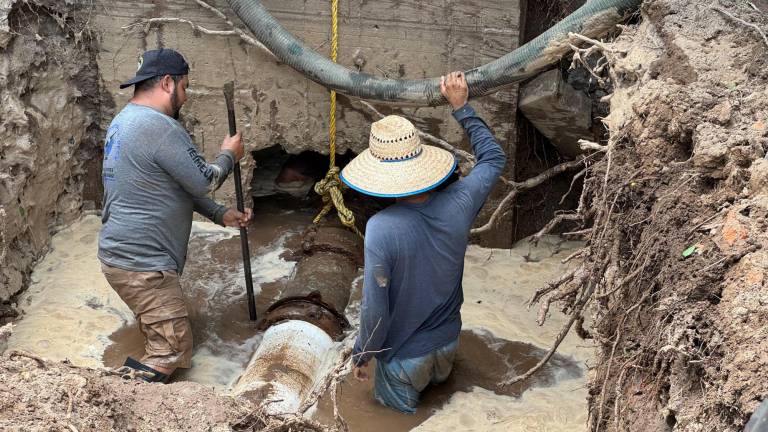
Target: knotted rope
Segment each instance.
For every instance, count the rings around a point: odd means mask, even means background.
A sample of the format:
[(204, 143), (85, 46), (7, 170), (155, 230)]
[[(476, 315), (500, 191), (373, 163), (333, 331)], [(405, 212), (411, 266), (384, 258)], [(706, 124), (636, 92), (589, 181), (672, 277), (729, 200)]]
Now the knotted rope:
[[(347, 188), (339, 178), (340, 170), (336, 165), (336, 91), (330, 90), (329, 136), (329, 149), (330, 165), (329, 170), (324, 179), (318, 182), (314, 187), (315, 192), (323, 197), (323, 208), (313, 221), (315, 225), (330, 212), (331, 208), (335, 207), (339, 218), (343, 225), (363, 238), (363, 234), (356, 228), (354, 213), (345, 206), (342, 192)], [(331, 0), (331, 60), (336, 63), (338, 48), (338, 0)]]

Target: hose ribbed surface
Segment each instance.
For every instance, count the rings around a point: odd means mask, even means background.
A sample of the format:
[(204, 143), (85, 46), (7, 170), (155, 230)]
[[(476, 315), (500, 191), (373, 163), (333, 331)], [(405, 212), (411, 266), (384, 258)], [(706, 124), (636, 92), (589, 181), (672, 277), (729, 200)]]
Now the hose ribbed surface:
[[(264, 7), (260, 0), (227, 0), (233, 10), (260, 42), (269, 48), (278, 58), (310, 79), (328, 88), (356, 98), (413, 105), (434, 106), (446, 103), (439, 90), (439, 77), (415, 80), (390, 79), (353, 71), (334, 63), (305, 45), (278, 23)], [(476, 97), (491, 93), (505, 86), (523, 80), (536, 74), (571, 50), (566, 43), (556, 43), (566, 38), (569, 32), (580, 33), (590, 37), (598, 37), (619, 20), (638, 7), (642, 0), (590, 0), (583, 6), (538, 37), (501, 58), (477, 68), (466, 71), (470, 97)]]

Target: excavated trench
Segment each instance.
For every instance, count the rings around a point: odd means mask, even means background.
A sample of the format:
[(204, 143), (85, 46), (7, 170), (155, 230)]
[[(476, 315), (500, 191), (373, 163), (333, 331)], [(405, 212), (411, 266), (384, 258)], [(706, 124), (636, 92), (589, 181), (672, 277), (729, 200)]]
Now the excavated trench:
[[(485, 418), (459, 415), (466, 426), (488, 424), (506, 431), (512, 422), (538, 427), (566, 424), (582, 428), (586, 414), (583, 391), (585, 362), (589, 352), (573, 343), (556, 356), (538, 377), (523, 384), (501, 389), (496, 386), (504, 378), (529, 369), (544, 355), (549, 333), (554, 334), (556, 327), (540, 331), (522, 299), (565, 268), (558, 262), (578, 245), (549, 240), (536, 249), (526, 244), (510, 251), (470, 248), (465, 279), (467, 303), (456, 368), (449, 381), (425, 392), (423, 406), (415, 416), (404, 416), (378, 405), (372, 398), (371, 383), (359, 383), (349, 378), (342, 386), (339, 405), (352, 430), (409, 430), (423, 423), (427, 431), (460, 414), (462, 405), (479, 408)], [(119, 367), (126, 356), (141, 357), (144, 342), (130, 313), (102, 279), (95, 256), (99, 218), (88, 216), (53, 237), (52, 250), (34, 269), (30, 288), (18, 299), (22, 315), (9, 342), (9, 349), (23, 349), (53, 360), (68, 360), (78, 365)], [(281, 317), (259, 327), (248, 320), (238, 232), (205, 223), (195, 222), (190, 243), (187, 270), (182, 278), (196, 345), (192, 368), (176, 374), (174, 382), (190, 381), (213, 387), (222, 393), (237, 392), (237, 383), (263, 340), (263, 329), (291, 318)], [(331, 247), (312, 251), (312, 260), (324, 254), (329, 256), (301, 270), (308, 246), (305, 234), (317, 209), (316, 200), (295, 198), (295, 190), (254, 197), (255, 219), (249, 232), (258, 315), (264, 318), (275, 301), (309, 292), (318, 286), (330, 303), (339, 306), (350, 326), (341, 335), (321, 326), (336, 338), (330, 353), (337, 356), (346, 335), (357, 325), (360, 296), (360, 258), (337, 257)], [(270, 156), (259, 155), (259, 166), (281, 166), (273, 178), (281, 178), (286, 167), (304, 175), (317, 168), (307, 161), (326, 163), (321, 155), (307, 155), (295, 159), (272, 148)], [(545, 404), (561, 393), (565, 409), (557, 419), (547, 418)], [(331, 422), (334, 415), (328, 394), (320, 402), (314, 416), (318, 420)], [(273, 372), (295, 359), (276, 356), (273, 360)], [(333, 272), (321, 267), (336, 259), (347, 262), (340, 267), (337, 261)], [(519, 414), (511, 414), (503, 408), (509, 403), (519, 405)], [(252, 399), (269, 398), (269, 391), (245, 395)], [(289, 344), (302, 344), (301, 340), (288, 340)]]
[[(20, 312), (7, 350), (23, 350), (54, 361), (63, 360), (85, 367), (120, 366), (126, 356), (141, 357), (144, 344), (131, 313), (109, 287), (100, 272), (95, 250), (100, 221), (94, 213), (78, 219), (81, 210), (98, 201), (99, 179), (97, 170), (99, 129), (113, 102), (100, 94), (97, 73), (59, 67), (67, 61), (45, 56), (64, 47), (93, 57), (93, 46), (76, 41), (73, 28), (58, 28), (55, 7), (29, 8), (37, 17), (37, 29), (29, 13), (14, 15), (15, 25), (29, 25), (34, 34), (17, 35), (15, 56), (39, 34), (50, 38), (19, 67), (33, 72), (4, 75), (10, 90), (13, 79), (24, 81), (19, 94), (2, 95), (36, 115), (28, 123), (6, 115), (20, 123), (2, 133), (27, 131), (33, 144), (52, 138), (57, 144), (49, 149), (33, 147), (17, 157), (16, 176), (31, 179), (11, 191), (3, 182), (2, 199), (18, 195), (19, 215), (12, 220), (3, 215), (2, 238), (0, 257), (17, 267), (4, 266), (2, 277), (14, 284), (14, 293), (3, 293), (3, 302), (11, 298)], [(445, 430), (447, 424), (487, 430), (515, 430), (582, 429), (586, 419), (585, 364), (592, 354), (572, 336), (537, 377), (521, 385), (499, 388), (497, 383), (528, 369), (539, 361), (564, 320), (556, 313), (544, 328), (535, 327), (535, 313), (525, 309), (524, 303), (537, 288), (566, 271), (561, 261), (580, 245), (548, 238), (535, 248), (523, 242), (509, 251), (470, 247), (465, 278), (464, 326), (454, 375), (444, 384), (428, 389), (418, 414), (404, 417), (373, 402), (371, 384), (347, 379), (342, 385), (338, 403), (352, 430)], [(336, 329), (297, 315), (302, 309), (272, 315), (273, 319), (260, 327), (248, 322), (238, 232), (196, 221), (190, 243), (187, 271), (182, 278), (196, 346), (192, 368), (176, 374), (175, 383), (192, 382), (215, 388), (219, 394), (232, 394), (263, 341), (265, 328), (291, 321), (311, 322), (334, 339), (328, 355), (338, 355), (344, 339), (357, 325), (360, 297), (360, 258), (354, 259), (332, 248), (307, 251), (305, 233), (320, 203), (308, 189), (325, 173), (328, 157), (312, 152), (289, 154), (278, 145), (251, 154), (257, 167), (250, 177), (249, 192), (253, 199), (256, 220), (249, 231), (259, 316), (267, 316), (278, 300), (308, 296), (319, 287), (331, 301), (318, 312), (316, 302), (308, 315), (329, 311), (337, 315)], [(361, 215), (359, 223), (387, 202), (353, 201), (349, 205)], [(329, 395), (324, 395), (313, 415), (316, 419), (330, 423), (334, 417)], [(324, 253), (314, 266), (338, 265), (342, 275), (327, 271), (300, 271), (302, 258), (316, 259)], [(55, 75), (76, 86), (66, 91), (43, 84), (43, 77)], [(32, 92), (60, 104), (50, 109), (67, 118), (51, 117)], [(45, 252), (47, 237), (57, 230), (46, 253), (28, 274), (30, 263)], [(37, 174), (38, 168), (55, 160), (56, 172)], [(293, 358), (274, 357), (272, 372)], [(339, 156), (341, 165), (352, 157), (352, 153)], [(553, 403), (561, 408), (555, 416), (550, 412)], [(257, 400), (268, 394), (256, 392), (250, 395)], [(55, 187), (42, 187), (40, 183), (55, 181)]]
[[(567, 320), (553, 309), (544, 327), (535, 327), (536, 313), (522, 307), (536, 289), (569, 271), (561, 262), (580, 245), (545, 238), (537, 248), (521, 242), (509, 250), (469, 248), (466, 259), (461, 350), (452, 379), (425, 393), (423, 408), (414, 416), (400, 416), (373, 402), (370, 386), (347, 379), (341, 386), (340, 407), (352, 430), (583, 430), (587, 424), (587, 397), (593, 414), (588, 427), (640, 430), (739, 430), (766, 393), (765, 366), (766, 185), (768, 181), (765, 47), (760, 38), (703, 1), (646, 0), (640, 26), (630, 26), (612, 48), (622, 84), (611, 100), (610, 123), (613, 153), (587, 175), (591, 202), (617, 203), (591, 219), (608, 236), (590, 246), (584, 269), (606, 284), (598, 309), (600, 321), (586, 328), (599, 338), (600, 349), (588, 384), (583, 372), (595, 349), (569, 334), (548, 367), (525, 387), (499, 390), (494, 384), (535, 364)], [(97, 201), (99, 145), (103, 122), (114, 114), (110, 94), (101, 94), (100, 71), (83, 67), (96, 63), (97, 51), (79, 23), (57, 12), (56, 1), (0, 2), (0, 15), (10, 11), (8, 21), (0, 20), (0, 48), (4, 54), (0, 69), (0, 324), (16, 321), (7, 351), (21, 349), (59, 363), (9, 354), (0, 358), (0, 428), (32, 430), (41, 425), (71, 430), (148, 429), (137, 425), (168, 423), (168, 429), (190, 430), (198, 426), (236, 422), (229, 392), (262, 342), (262, 333), (247, 321), (237, 233), (207, 224), (195, 224), (185, 285), (197, 344), (193, 369), (179, 374), (170, 386), (148, 386), (73, 366), (117, 366), (126, 355), (141, 355), (141, 342), (131, 314), (105, 283), (95, 256), (99, 217), (79, 215)], [(323, 172), (315, 154), (291, 155), (276, 147), (255, 156), (265, 169), (254, 174), (250, 189), (256, 197), (257, 222), (250, 232), (260, 314), (284, 294), (298, 266), (282, 253), (299, 249), (288, 240), (304, 231), (317, 207), (274, 195), (301, 195), (309, 183), (304, 167)], [(765, 26), (765, 8), (723, 0), (721, 9)], [(518, 142), (514, 178), (529, 178), (528, 162), (539, 157), (535, 147)], [(345, 317), (354, 327), (359, 306), (359, 279), (352, 277)], [(520, 215), (553, 199), (525, 195), (513, 217)], [(327, 394), (312, 415), (329, 423), (333, 410)], [(611, 251), (609, 271), (602, 272), (603, 254)], [(5, 350), (6, 326), (0, 329), (0, 351)], [(206, 418), (196, 417), (201, 411), (223, 407)], [(527, 233), (538, 229), (521, 223), (520, 230)]]

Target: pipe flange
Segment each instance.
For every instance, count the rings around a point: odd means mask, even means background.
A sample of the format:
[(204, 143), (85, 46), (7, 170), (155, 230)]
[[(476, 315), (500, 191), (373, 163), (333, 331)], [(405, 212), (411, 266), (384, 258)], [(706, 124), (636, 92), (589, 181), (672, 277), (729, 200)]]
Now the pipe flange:
[(341, 340), (345, 330), (351, 326), (345, 316), (337, 312), (329, 305), (321, 300), (318, 293), (314, 292), (308, 296), (288, 297), (280, 300), (271, 305), (258, 325), (258, 329), (264, 331), (278, 323), (290, 320), (299, 320), (308, 322), (322, 329), (334, 340)]

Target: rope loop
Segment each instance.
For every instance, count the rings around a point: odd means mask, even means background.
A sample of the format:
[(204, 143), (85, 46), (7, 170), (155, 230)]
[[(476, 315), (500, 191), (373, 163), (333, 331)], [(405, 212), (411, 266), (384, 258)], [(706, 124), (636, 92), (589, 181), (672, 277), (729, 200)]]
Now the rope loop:
[[(312, 222), (317, 225), (335, 206), (339, 218), (343, 225), (362, 237), (362, 233), (357, 229), (353, 212), (346, 207), (342, 193), (346, 188), (339, 176), (340, 170), (335, 164), (336, 150), (336, 91), (330, 90), (329, 132), (329, 156), (330, 162), (329, 170), (324, 179), (318, 182), (314, 187), (315, 192), (322, 196), (324, 205), (321, 211)], [(336, 63), (338, 48), (338, 0), (331, 0), (331, 59)]]
[(323, 208), (313, 221), (316, 224), (329, 213), (331, 209), (335, 207), (339, 218), (343, 225), (347, 227), (361, 237), (364, 235), (357, 229), (353, 212), (346, 207), (342, 193), (346, 188), (339, 176), (340, 169), (334, 166), (329, 170), (324, 179), (318, 182), (314, 187), (316, 193), (322, 196), (324, 205)]

